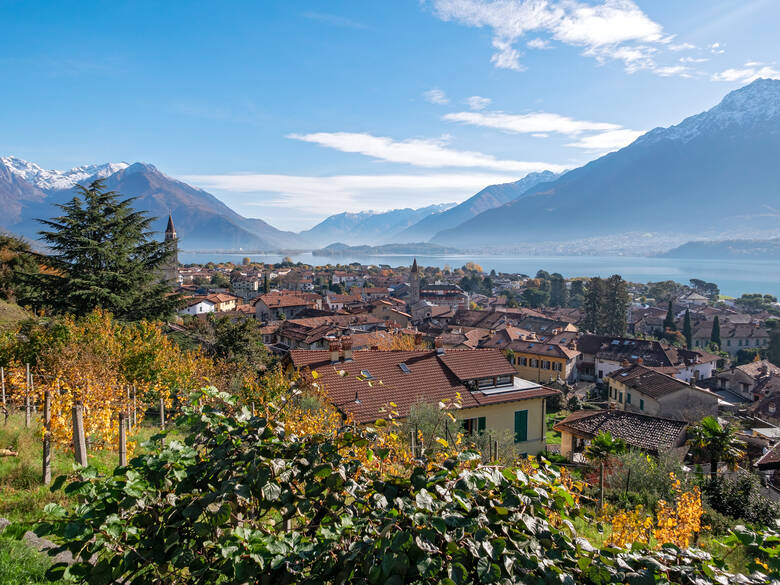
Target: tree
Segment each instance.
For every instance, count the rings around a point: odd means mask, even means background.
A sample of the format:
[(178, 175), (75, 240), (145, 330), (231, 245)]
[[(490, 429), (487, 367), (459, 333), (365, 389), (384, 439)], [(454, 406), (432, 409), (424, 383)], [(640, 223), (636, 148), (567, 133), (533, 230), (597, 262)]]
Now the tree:
[(537, 308), (545, 306), (549, 303), (550, 295), (548, 291), (539, 288), (527, 287), (522, 291), (522, 298), (525, 306), (532, 308)]
[(721, 339), (719, 318), (717, 315), (714, 318), (710, 338), (710, 342), (720, 347), (721, 345)]
[(613, 275), (605, 281), (605, 292), (604, 301), (602, 305), (603, 316), (602, 317), (602, 333), (609, 335), (620, 336), (625, 335), (627, 324), (627, 313), (630, 301), (627, 284), (619, 275)]
[(8, 300), (16, 300), (21, 304), (25, 304), (31, 301), (33, 292), (30, 287), (24, 285), (24, 274), (36, 274), (39, 270), (38, 255), (33, 253), (28, 242), (12, 235), (0, 233), (0, 298)]
[(676, 326), (674, 317), (673, 306), (672, 300), (668, 300), (668, 308), (666, 316), (663, 323), (665, 330), (669, 330), (676, 331)]
[(550, 306), (564, 307), (567, 306), (568, 298), (568, 292), (566, 286), (565, 280), (562, 275), (555, 273), (550, 276)]
[(709, 416), (704, 418), (690, 429), (691, 437), (689, 443), (696, 454), (703, 459), (710, 461), (710, 471), (712, 480), (716, 478), (718, 463), (722, 461), (733, 467), (745, 454), (745, 444), (736, 437), (736, 429), (730, 425), (724, 427), (713, 417)]
[(774, 364), (780, 366), (780, 320), (772, 319), (767, 322), (770, 338), (767, 353), (767, 359)]
[(605, 281), (599, 277), (594, 277), (589, 280), (585, 290), (583, 305), (585, 312), (583, 324), (585, 330), (592, 333), (600, 333), (603, 329), (603, 312), (602, 308), (605, 292)]
[(572, 280), (569, 292), (569, 306), (576, 308), (582, 307), (584, 301), (585, 291), (585, 283), (582, 279)]
[(262, 337), (257, 322), (253, 319), (240, 319), (234, 322), (230, 317), (224, 316), (218, 317), (211, 313), (208, 318), (208, 322), (212, 330), (210, 335), (211, 341), (210, 352), (216, 357), (231, 362), (243, 362), (249, 364), (258, 369), (264, 368), (268, 361), (268, 354), (262, 341)]
[(686, 341), (686, 345), (689, 350), (693, 348), (692, 326), (691, 324), (690, 313), (688, 309), (686, 309), (684, 317), (683, 328), (682, 332), (684, 336)]
[(621, 439), (615, 438), (608, 432), (602, 431), (591, 441), (585, 451), (585, 456), (591, 461), (599, 464), (599, 490), (600, 494), (599, 498), (600, 504), (600, 508), (603, 508), (604, 496), (604, 466), (610, 457), (623, 454), (626, 450), (626, 443)]
[(133, 198), (120, 200), (118, 193), (106, 190), (102, 181), (98, 180), (85, 187), (80, 185), (76, 187), (77, 194), (67, 203), (58, 205), (64, 214), (50, 220), (38, 220), (49, 229), (39, 232), (52, 251), (52, 255), (47, 258), (53, 270), (30, 276), (29, 282), (41, 292), (40, 305), (56, 313), (69, 313), (79, 316), (87, 315), (98, 307), (109, 311), (122, 321), (168, 317), (181, 304), (178, 295), (170, 295), (170, 285), (161, 281), (165, 264), (173, 259), (174, 252), (173, 243), (153, 240), (149, 227), (153, 218), (131, 208)]

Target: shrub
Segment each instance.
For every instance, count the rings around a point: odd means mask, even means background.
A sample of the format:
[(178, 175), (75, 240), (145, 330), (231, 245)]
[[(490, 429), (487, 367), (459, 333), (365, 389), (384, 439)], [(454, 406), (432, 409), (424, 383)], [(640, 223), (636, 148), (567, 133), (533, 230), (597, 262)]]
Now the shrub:
[(730, 517), (763, 527), (773, 525), (780, 514), (780, 506), (760, 494), (760, 482), (757, 476), (741, 470), (732, 476), (720, 476), (705, 482), (703, 492), (707, 502), (715, 511)]
[(675, 473), (678, 477), (682, 477), (680, 462), (672, 456), (663, 454), (656, 458), (645, 454), (637, 450), (631, 450), (623, 454), (615, 457), (611, 460), (605, 479), (605, 487), (608, 501), (615, 503), (621, 503), (627, 507), (641, 505), (647, 509), (654, 510), (658, 501), (662, 499), (670, 501), (674, 498), (673, 481), (670, 474)]

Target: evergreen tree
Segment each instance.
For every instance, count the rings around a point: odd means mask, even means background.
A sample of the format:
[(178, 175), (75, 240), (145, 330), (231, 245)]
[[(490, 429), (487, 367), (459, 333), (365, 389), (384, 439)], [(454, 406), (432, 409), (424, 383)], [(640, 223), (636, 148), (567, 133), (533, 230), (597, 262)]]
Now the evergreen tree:
[(625, 335), (627, 324), (627, 314), (630, 300), (627, 283), (618, 275), (614, 275), (605, 280), (602, 325), (602, 333), (609, 335), (620, 336)]
[(768, 321), (770, 339), (767, 354), (767, 359), (772, 363), (780, 367), (780, 320), (773, 320)]
[(556, 306), (563, 307), (567, 306), (568, 298), (568, 293), (565, 281), (562, 275), (555, 273), (551, 275), (550, 282), (550, 306)]
[(584, 301), (585, 291), (585, 284), (583, 280), (572, 280), (569, 295), (569, 306), (576, 308), (582, 307)]
[(716, 315), (714, 319), (710, 339), (711, 342), (719, 347), (721, 346), (721, 337), (720, 330), (719, 317)]
[(686, 344), (688, 349), (692, 349), (693, 347), (692, 328), (691, 324), (690, 313), (688, 309), (686, 309), (684, 317), (683, 330), (682, 332), (686, 340)]
[(602, 308), (605, 292), (605, 284), (604, 280), (598, 277), (593, 277), (588, 282), (585, 292), (583, 302), (583, 306), (585, 310), (585, 315), (583, 323), (585, 330), (592, 333), (601, 333), (603, 330), (603, 312)]
[(670, 330), (675, 331), (676, 327), (674, 317), (672, 300), (669, 300), (667, 313), (664, 322), (664, 330)]
[(118, 193), (106, 190), (102, 181), (93, 181), (88, 187), (76, 186), (77, 194), (69, 202), (58, 205), (64, 214), (50, 220), (38, 220), (49, 229), (39, 232), (53, 253), (46, 259), (53, 269), (31, 276), (30, 281), (41, 293), (40, 305), (54, 312), (84, 316), (99, 307), (111, 312), (119, 319), (130, 320), (163, 318), (171, 315), (180, 304), (179, 295), (170, 295), (170, 285), (162, 281), (164, 264), (172, 260), (174, 253), (173, 243), (153, 240), (149, 227), (153, 218), (131, 208), (132, 198), (120, 200)]

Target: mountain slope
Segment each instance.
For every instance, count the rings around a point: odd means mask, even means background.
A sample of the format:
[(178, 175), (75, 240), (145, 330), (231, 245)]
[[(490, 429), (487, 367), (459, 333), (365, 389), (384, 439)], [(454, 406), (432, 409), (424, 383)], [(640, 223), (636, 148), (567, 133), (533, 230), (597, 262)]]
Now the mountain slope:
[(330, 244), (337, 241), (349, 244), (375, 244), (398, 241), (397, 233), (425, 218), (434, 217), (451, 208), (455, 204), (439, 204), (416, 209), (407, 208), (381, 212), (368, 211), (356, 213), (346, 212), (330, 216), (309, 230), (299, 233), (305, 239), (320, 245)]
[(715, 107), (669, 128), (658, 128), (644, 135), (628, 146), (567, 173), (554, 182), (537, 185), (519, 199), (483, 213), (451, 230), (442, 231), (433, 238), (433, 242), (475, 246), (500, 246), (537, 240), (571, 239), (595, 234), (608, 235), (642, 231), (664, 231), (716, 235), (724, 230), (780, 229), (780, 175), (777, 171), (777, 160), (780, 153), (780, 80), (761, 79), (729, 94)]
[(398, 234), (395, 241), (408, 242), (427, 241), (440, 231), (455, 227), (487, 210), (498, 207), (521, 196), (532, 188), (541, 183), (554, 181), (559, 175), (550, 171), (544, 171), (529, 174), (522, 179), (511, 183), (492, 185), (487, 187), (460, 204), (446, 211), (425, 218)]
[(249, 248), (267, 250), (308, 247), (307, 242), (296, 234), (279, 230), (259, 219), (246, 218), (236, 213), (211, 194), (165, 175), (152, 165), (140, 163), (131, 164), (121, 163), (80, 167), (67, 171), (47, 171), (32, 163), (11, 157), (0, 158), (0, 202), (6, 203), (11, 212), (0, 217), (0, 226), (32, 239), (36, 238), (41, 226), (35, 219), (55, 217), (60, 211), (55, 205), (73, 198), (76, 183), (86, 184), (99, 177), (104, 179), (106, 187), (128, 197), (137, 197), (134, 206), (147, 212), (156, 218), (151, 227), (156, 231), (163, 233), (168, 214), (172, 212), (180, 242), (180, 249), (226, 249)]

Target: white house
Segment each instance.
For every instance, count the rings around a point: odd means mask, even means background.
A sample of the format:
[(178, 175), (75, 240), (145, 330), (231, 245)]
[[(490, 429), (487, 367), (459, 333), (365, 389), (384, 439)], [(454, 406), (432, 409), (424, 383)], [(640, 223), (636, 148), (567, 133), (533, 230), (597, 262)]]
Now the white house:
[(179, 311), (179, 314), (188, 315), (195, 315), (215, 312), (216, 308), (216, 303), (213, 301), (203, 297), (193, 298), (188, 300), (186, 306)]

